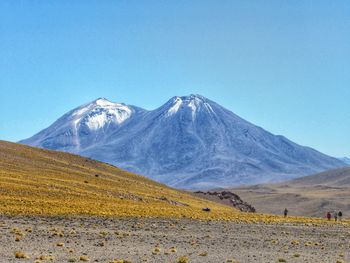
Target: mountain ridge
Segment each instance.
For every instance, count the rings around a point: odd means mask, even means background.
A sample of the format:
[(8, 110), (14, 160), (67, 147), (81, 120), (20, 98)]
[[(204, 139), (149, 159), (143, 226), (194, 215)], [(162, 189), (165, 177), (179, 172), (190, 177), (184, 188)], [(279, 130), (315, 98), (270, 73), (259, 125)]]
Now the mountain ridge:
[(229, 110), (203, 96), (194, 94), (187, 96), (174, 96), (163, 105), (153, 110), (147, 110), (137, 107), (119, 103), (114, 103), (102, 98), (76, 108), (64, 115), (46, 129), (20, 143), (44, 148), (67, 151), (116, 165), (124, 169), (144, 175), (171, 186), (181, 188), (204, 189), (242, 184), (251, 184), (275, 181), (280, 181), (329, 169), (340, 167), (346, 165), (338, 159), (323, 154), (311, 148), (298, 145), (281, 135), (275, 135), (243, 119)]

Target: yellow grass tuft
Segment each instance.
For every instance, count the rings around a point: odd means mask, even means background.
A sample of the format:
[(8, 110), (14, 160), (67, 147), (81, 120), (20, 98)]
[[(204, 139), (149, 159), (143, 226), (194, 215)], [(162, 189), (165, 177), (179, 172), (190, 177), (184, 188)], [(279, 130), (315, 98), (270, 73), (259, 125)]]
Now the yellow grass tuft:
[(36, 258), (36, 259), (41, 261), (50, 260), (51, 257), (49, 256), (42, 255)]
[(293, 245), (298, 245), (301, 243), (297, 240), (292, 240), (291, 243)]
[(179, 263), (188, 263), (189, 261), (189, 259), (185, 256), (180, 256), (182, 257), (178, 258), (176, 262)]
[(153, 251), (152, 250), (152, 254), (155, 254), (153, 255), (158, 254), (161, 252), (161, 249), (158, 247), (155, 247)]
[(90, 261), (90, 260), (87, 256), (83, 255), (84, 256), (80, 256), (79, 260), (85, 262)]
[(16, 252), (15, 253), (15, 258), (22, 259), (27, 259), (30, 257), (23, 252), (19, 251), (18, 251)]

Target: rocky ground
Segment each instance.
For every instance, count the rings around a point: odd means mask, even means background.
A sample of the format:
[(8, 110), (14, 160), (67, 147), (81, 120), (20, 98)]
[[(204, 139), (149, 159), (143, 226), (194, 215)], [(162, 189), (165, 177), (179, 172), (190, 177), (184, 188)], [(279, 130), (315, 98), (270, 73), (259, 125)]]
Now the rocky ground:
[(350, 228), (342, 225), (332, 223), (319, 226), (300, 224), (285, 223), (266, 225), (228, 222), (163, 219), (130, 218), (126, 219), (80, 218), (5, 217), (0, 215), (0, 262), (46, 262), (51, 260), (55, 262), (79, 262), (83, 261), (96, 262), (264, 262), (350, 262)]

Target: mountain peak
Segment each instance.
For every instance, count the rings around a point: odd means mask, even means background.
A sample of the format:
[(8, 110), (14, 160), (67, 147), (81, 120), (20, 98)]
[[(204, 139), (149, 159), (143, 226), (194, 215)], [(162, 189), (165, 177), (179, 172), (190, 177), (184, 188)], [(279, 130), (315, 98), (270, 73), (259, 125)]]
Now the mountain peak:
[(207, 102), (208, 100), (208, 99), (201, 95), (197, 94), (189, 94), (191, 95), (181, 96), (175, 96), (173, 97), (168, 101), (172, 102), (180, 100), (185, 101), (194, 101)]
[(114, 103), (103, 97), (99, 97), (101, 98), (98, 98), (91, 103), (99, 106), (109, 106), (117, 104), (115, 103)]
[(203, 101), (207, 101), (207, 97), (206, 99), (204, 96), (197, 94), (189, 94), (191, 95), (184, 96), (180, 96), (181, 99), (186, 100), (194, 100)]
[(194, 119), (196, 115), (197, 112), (202, 109), (206, 110), (209, 113), (214, 113), (214, 112), (208, 100), (203, 96), (196, 94), (190, 94), (192, 95), (184, 96), (176, 96), (171, 99), (167, 105), (168, 109), (167, 112), (167, 116), (170, 116), (175, 114), (180, 110), (186, 110), (190, 109), (192, 113), (192, 118)]
[(70, 126), (74, 127), (73, 130), (77, 135), (82, 127), (87, 127), (84, 131), (85, 133), (89, 133), (93, 131), (97, 131), (107, 126), (112, 124), (119, 125), (125, 121), (130, 118), (133, 113), (133, 108), (121, 103), (116, 103), (112, 102), (105, 98), (100, 97), (91, 102), (81, 106), (75, 109), (69, 118), (71, 122), (72, 122)]

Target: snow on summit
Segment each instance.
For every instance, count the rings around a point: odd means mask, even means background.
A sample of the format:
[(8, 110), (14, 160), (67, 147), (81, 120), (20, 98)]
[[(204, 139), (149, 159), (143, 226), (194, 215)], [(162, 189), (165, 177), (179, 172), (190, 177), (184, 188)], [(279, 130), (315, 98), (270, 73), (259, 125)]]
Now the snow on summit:
[(126, 105), (122, 103), (115, 103), (103, 98), (99, 98), (91, 102), (78, 107), (67, 113), (60, 118), (49, 127), (40, 132), (31, 138), (32, 143), (43, 148), (58, 149), (79, 154), (81, 150), (95, 143), (99, 143), (102, 139), (107, 137), (112, 132), (118, 129), (123, 123), (128, 121), (134, 113), (142, 111), (142, 109), (135, 107)]
[(191, 96), (187, 96), (179, 97), (177, 96), (172, 99), (171, 100), (172, 105), (169, 109), (167, 115), (170, 116), (175, 114), (182, 108), (186, 108), (190, 109), (191, 113), (192, 119), (195, 119), (197, 111), (202, 110), (206, 110), (209, 112), (214, 113), (214, 112), (210, 105), (203, 96), (199, 95), (189, 95)]
[(180, 97), (175, 97), (174, 100), (173, 105), (169, 108), (168, 112), (168, 116), (170, 116), (177, 113), (177, 112), (182, 104), (182, 101)]
[(103, 98), (99, 98), (91, 103), (82, 107), (77, 109), (73, 114), (76, 118), (75, 123), (84, 124), (88, 126), (92, 130), (97, 130), (102, 128), (106, 125), (113, 123), (116, 124), (120, 124), (129, 118), (132, 114), (132, 110), (127, 106), (123, 104), (111, 102)]
[(334, 168), (345, 166), (345, 162), (323, 154), (308, 147), (301, 146), (282, 136), (276, 136), (253, 124), (241, 118), (213, 101), (199, 95), (174, 96), (162, 106), (154, 110), (149, 111), (133, 106), (117, 103), (101, 98), (72, 110), (64, 115), (50, 126), (32, 137), (20, 142), (29, 145), (75, 153), (112, 164), (133, 172), (141, 174), (174, 187), (196, 189), (203, 189), (234, 186), (242, 184), (253, 184), (285, 180)]
[(95, 103), (95, 104), (103, 107), (110, 106), (114, 106), (116, 103), (111, 102), (108, 100), (104, 98), (99, 98), (93, 102)]

